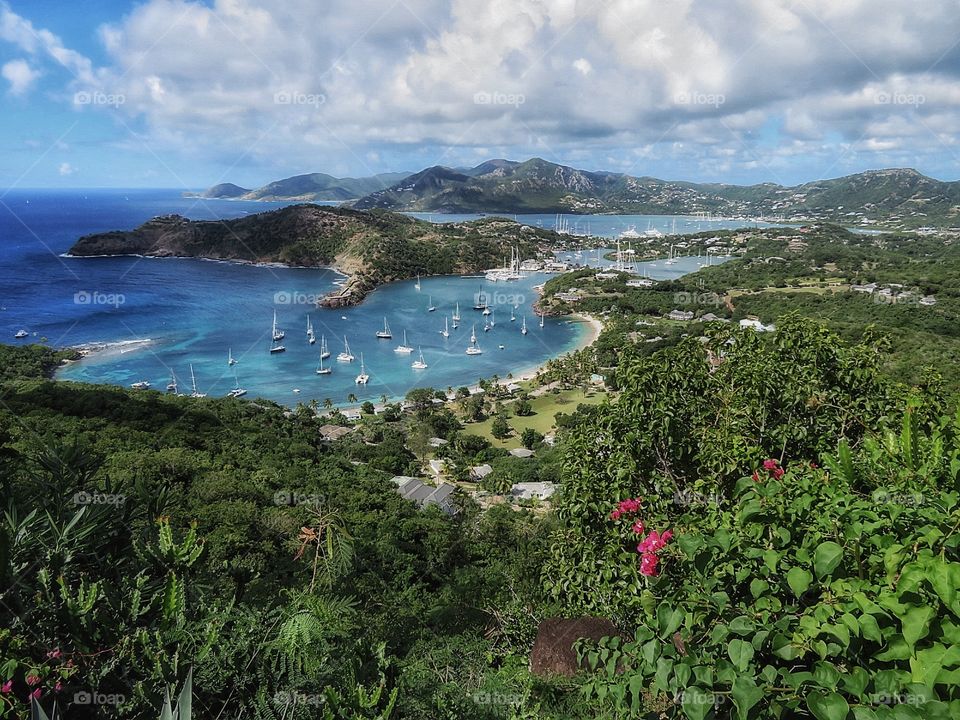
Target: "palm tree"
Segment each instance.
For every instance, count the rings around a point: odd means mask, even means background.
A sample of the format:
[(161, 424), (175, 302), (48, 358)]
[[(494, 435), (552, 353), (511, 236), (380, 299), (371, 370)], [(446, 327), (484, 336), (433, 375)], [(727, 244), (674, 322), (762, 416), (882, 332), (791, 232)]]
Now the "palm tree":
[(334, 404), (331, 398), (330, 399), (329, 397), (324, 399), (323, 403), (323, 407), (329, 410), (333, 408)]
[(347, 399), (349, 403), (356, 403), (358, 399), (356, 395), (354, 393), (350, 393)]

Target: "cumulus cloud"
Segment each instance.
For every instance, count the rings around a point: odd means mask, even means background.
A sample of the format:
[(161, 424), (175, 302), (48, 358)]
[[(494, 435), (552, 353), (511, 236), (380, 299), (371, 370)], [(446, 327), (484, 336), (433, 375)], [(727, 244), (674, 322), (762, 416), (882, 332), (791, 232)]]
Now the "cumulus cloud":
[(77, 169), (67, 162), (64, 162), (59, 165), (58, 172), (60, 176), (68, 176), (74, 174)]
[(799, 154), (800, 147), (832, 164), (828, 138), (886, 162), (901, 147), (934, 154), (960, 118), (960, 51), (956, 43), (960, 22), (954, 0), (926, 0), (921, 8), (905, 0), (734, 0), (721, 4), (700, 0), (411, 0), (396, 4), (391, 0), (291, 0), (268, 8), (253, 0), (147, 0), (98, 32), (109, 60), (102, 68), (64, 46), (59, 38), (16, 15), (0, 0), (0, 36), (32, 56), (49, 58), (72, 74), (72, 89), (97, 91), (126, 99), (117, 112), (153, 147), (230, 160), (239, 156), (320, 167), (334, 158), (359, 170), (389, 160), (392, 149), (426, 148), (436, 163), (471, 158), (476, 148), (522, 156), (537, 153), (560, 160), (613, 158), (625, 170), (639, 170), (650, 157), (701, 157), (706, 167), (750, 167)]
[(40, 73), (36, 71), (23, 59), (15, 59), (4, 64), (0, 69), (0, 75), (10, 83), (9, 92), (14, 95), (23, 95), (28, 91), (38, 77)]

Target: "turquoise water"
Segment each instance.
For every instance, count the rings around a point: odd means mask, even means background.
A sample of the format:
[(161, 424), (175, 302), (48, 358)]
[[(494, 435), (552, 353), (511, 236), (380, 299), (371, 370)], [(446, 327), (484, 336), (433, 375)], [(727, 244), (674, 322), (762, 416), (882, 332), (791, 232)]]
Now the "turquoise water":
[[(176, 191), (136, 190), (57, 191), (12, 190), (0, 196), (0, 337), (7, 343), (45, 342), (53, 346), (97, 345), (105, 348), (58, 372), (60, 379), (124, 385), (146, 380), (162, 391), (175, 373), (181, 391), (189, 392), (191, 363), (200, 393), (223, 396), (238, 383), (248, 390), (247, 398), (264, 397), (289, 405), (329, 399), (343, 405), (353, 393), (359, 400), (402, 397), (411, 387), (459, 387), (493, 375), (519, 374), (580, 345), (588, 328), (581, 323), (547, 317), (543, 329), (533, 314), (534, 287), (550, 277), (539, 273), (517, 282), (493, 284), (478, 278), (442, 277), (424, 278), (419, 293), (413, 281), (391, 284), (372, 293), (361, 306), (342, 310), (318, 310), (313, 303), (343, 278), (328, 270), (263, 267), (188, 259), (106, 258), (71, 258), (62, 256), (81, 234), (136, 226), (155, 215), (174, 212), (196, 219), (226, 218), (273, 209), (282, 203), (216, 202), (182, 198)], [(697, 269), (697, 260), (689, 257), (672, 266), (648, 267), (650, 277), (671, 278)], [(471, 309), (475, 295), (482, 287), (494, 309), (494, 328), (484, 333), (482, 314)], [(406, 328), (408, 345), (422, 349), (428, 369), (412, 370), (414, 356), (393, 353)], [(284, 354), (268, 353), (273, 312), (286, 333)], [(331, 375), (316, 375), (320, 336), (326, 336), (332, 355)], [(459, 301), (461, 325), (445, 340), (439, 332)], [(357, 360), (350, 364), (335, 362), (345, 335)], [(361, 351), (371, 380), (365, 387), (355, 384)], [(482, 355), (465, 355), (474, 322)], [(386, 317), (394, 333), (392, 341), (374, 337)], [(309, 313), (319, 342), (309, 346), (305, 332)], [(29, 332), (24, 340), (13, 339), (20, 328)], [(239, 361), (232, 368), (227, 365), (228, 351)], [(529, 334), (519, 333), (525, 315)], [(510, 310), (516, 304), (516, 321), (510, 322)], [(431, 296), (436, 312), (426, 311)]]

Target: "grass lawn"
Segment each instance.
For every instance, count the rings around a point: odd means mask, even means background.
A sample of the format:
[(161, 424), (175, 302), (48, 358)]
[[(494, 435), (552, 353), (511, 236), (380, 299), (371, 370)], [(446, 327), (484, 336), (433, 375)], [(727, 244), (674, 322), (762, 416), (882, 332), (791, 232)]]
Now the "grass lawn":
[[(526, 417), (511, 416), (507, 423), (514, 429), (515, 433), (504, 441), (496, 440), (491, 434), (492, 417), (480, 423), (466, 424), (463, 432), (487, 438), (495, 447), (511, 449), (521, 447), (520, 435), (524, 429), (530, 427), (545, 435), (553, 432), (555, 415), (559, 412), (572, 413), (579, 404), (598, 405), (607, 397), (607, 392), (590, 389), (585, 397), (579, 388), (554, 394), (549, 392), (542, 396), (530, 399), (534, 414)], [(505, 403), (505, 407), (512, 413), (511, 407), (512, 403)]]

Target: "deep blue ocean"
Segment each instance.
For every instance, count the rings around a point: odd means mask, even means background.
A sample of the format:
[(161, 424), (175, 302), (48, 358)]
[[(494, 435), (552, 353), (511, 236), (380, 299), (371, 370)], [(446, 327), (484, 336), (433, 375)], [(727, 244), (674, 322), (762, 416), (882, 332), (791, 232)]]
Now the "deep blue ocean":
[[(328, 270), (263, 267), (189, 259), (105, 258), (71, 258), (63, 256), (78, 237), (87, 233), (132, 228), (159, 214), (177, 213), (193, 219), (228, 218), (275, 209), (284, 203), (184, 199), (177, 190), (13, 190), (0, 194), (0, 337), (4, 343), (44, 342), (52, 346), (104, 345), (108, 347), (58, 371), (60, 379), (126, 385), (145, 380), (161, 392), (174, 374), (181, 392), (189, 392), (191, 363), (199, 392), (223, 396), (239, 382), (251, 399), (260, 396), (288, 405), (327, 398), (344, 405), (352, 392), (360, 399), (399, 398), (415, 386), (452, 387), (474, 384), (479, 378), (525, 371), (578, 346), (588, 329), (581, 323), (548, 317), (542, 330), (531, 306), (537, 297), (533, 288), (550, 277), (539, 273), (517, 282), (485, 283), (482, 278), (424, 277), (418, 292), (413, 281), (391, 284), (370, 294), (361, 306), (342, 310), (319, 310), (312, 304), (342, 277)], [(672, 230), (674, 217), (602, 216), (589, 219), (591, 233), (612, 236), (627, 228)], [(655, 278), (675, 277), (698, 269), (698, 258), (682, 258), (673, 266), (648, 267), (647, 274)], [(494, 307), (494, 327), (485, 333), (483, 315), (472, 309), (474, 297), (481, 290)], [(676, 218), (677, 231), (731, 227), (734, 222)], [(406, 329), (408, 345), (422, 349), (427, 370), (412, 370), (413, 356), (394, 353)], [(269, 354), (273, 312), (285, 334), (285, 353)], [(326, 338), (331, 353), (329, 375), (316, 375), (321, 336)], [(460, 302), (461, 325), (445, 339), (439, 332)], [(522, 222), (553, 228), (555, 215), (517, 216)], [(357, 361), (350, 363), (335, 362), (346, 338)], [(370, 382), (365, 387), (355, 384), (362, 352)], [(482, 355), (465, 355), (474, 324)], [(394, 336), (390, 341), (374, 337), (386, 317)], [(306, 337), (308, 314), (318, 341), (309, 346)], [(13, 338), (21, 328), (29, 333), (23, 340)], [(525, 315), (529, 334), (519, 332)], [(455, 219), (433, 214), (432, 221)], [(228, 367), (228, 352), (238, 361)]]

